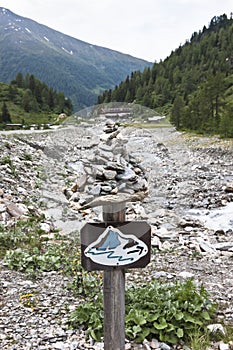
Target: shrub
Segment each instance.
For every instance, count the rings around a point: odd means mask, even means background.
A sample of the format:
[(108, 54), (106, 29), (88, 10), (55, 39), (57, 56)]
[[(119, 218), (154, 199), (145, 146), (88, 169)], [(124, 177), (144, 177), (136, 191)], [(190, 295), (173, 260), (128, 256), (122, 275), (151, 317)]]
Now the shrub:
[[(150, 339), (155, 336), (160, 340), (171, 344), (175, 344), (181, 340), (189, 340), (192, 334), (196, 332), (198, 326), (198, 330), (204, 330), (215, 313), (216, 305), (209, 300), (208, 294), (203, 286), (197, 287), (193, 280), (189, 279), (183, 283), (177, 282), (173, 284), (167, 283), (162, 283), (156, 280), (150, 282), (142, 286), (134, 286), (129, 288), (126, 292), (126, 314), (125, 321), (126, 335), (129, 339), (133, 339), (141, 343), (145, 338)], [(73, 327), (84, 325), (88, 332), (94, 339), (99, 340), (103, 333), (103, 304), (101, 296), (99, 294), (93, 302), (90, 300), (78, 306), (76, 310), (70, 314), (69, 324)]]

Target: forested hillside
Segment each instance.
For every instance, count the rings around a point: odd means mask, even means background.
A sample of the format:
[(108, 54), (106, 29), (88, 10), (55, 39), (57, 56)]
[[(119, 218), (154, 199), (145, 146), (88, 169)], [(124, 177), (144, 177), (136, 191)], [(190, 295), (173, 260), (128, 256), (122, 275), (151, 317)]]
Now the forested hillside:
[(41, 80), (58, 91), (63, 91), (65, 95), (70, 98), (76, 111), (85, 107), (93, 105), (97, 100), (98, 95), (106, 89), (112, 88), (133, 71), (138, 70), (142, 71), (146, 66), (152, 66), (152, 63), (110, 49), (97, 46), (66, 35), (25, 17), (19, 16), (7, 9), (0, 7), (0, 82), (9, 83), (19, 71), (24, 75), (28, 74), (33, 74)]
[(142, 104), (170, 117), (171, 122), (179, 129), (192, 130), (207, 133), (218, 133), (226, 137), (233, 137), (233, 23), (232, 14), (229, 19), (225, 14), (211, 20), (208, 28), (204, 26), (202, 30), (193, 33), (191, 39), (171, 53), (165, 60), (154, 64), (152, 68), (145, 68), (143, 72), (138, 71), (134, 72), (112, 90), (106, 90), (98, 99), (98, 103), (114, 101), (131, 102)]
[[(32, 74), (28, 74), (24, 77), (21, 73), (18, 73), (15, 79), (9, 84), (0, 83), (0, 125), (2, 125), (13, 122), (14, 123), (21, 123), (25, 125), (34, 123), (38, 124), (51, 122), (52, 120), (57, 118), (58, 114), (63, 113), (70, 115), (72, 112), (72, 105), (71, 100), (66, 98), (63, 92), (58, 92), (43, 82), (36, 78)], [(50, 116), (54, 114), (54, 117)]]

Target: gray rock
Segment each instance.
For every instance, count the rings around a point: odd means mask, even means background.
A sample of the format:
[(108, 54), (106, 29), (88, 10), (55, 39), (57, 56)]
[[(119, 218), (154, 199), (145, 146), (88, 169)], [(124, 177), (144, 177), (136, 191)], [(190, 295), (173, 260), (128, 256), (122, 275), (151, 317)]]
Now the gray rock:
[(195, 276), (194, 273), (192, 273), (187, 271), (183, 271), (179, 273), (178, 276), (184, 279), (193, 278)]
[(105, 164), (105, 169), (109, 170), (113, 170), (117, 172), (118, 173), (123, 173), (125, 169), (125, 167), (119, 163), (117, 162), (107, 162), (106, 166)]
[(115, 178), (117, 174), (118, 173), (114, 170), (110, 170), (104, 169), (103, 172), (103, 174), (106, 180), (111, 180), (115, 179)]
[(12, 217), (17, 218), (21, 217), (22, 215), (26, 213), (25, 211), (20, 208), (16, 204), (11, 202), (12, 203), (6, 203), (6, 207), (8, 212)]
[(108, 192), (108, 193), (112, 191), (112, 187), (108, 185), (105, 185), (101, 186), (101, 191)]
[(230, 350), (230, 348), (228, 344), (221, 342), (219, 345), (219, 350)]
[(135, 179), (136, 178), (136, 174), (135, 173), (131, 168), (127, 167), (128, 168), (125, 168), (123, 173), (122, 174), (118, 174), (117, 177), (118, 180), (127, 181), (131, 181)]
[(79, 201), (79, 203), (81, 206), (91, 202), (94, 198), (94, 196), (92, 195), (85, 195), (81, 197)]
[(164, 343), (160, 343), (160, 349), (163, 350), (171, 350), (171, 347), (168, 345)]
[(214, 244), (213, 243), (213, 248), (217, 250), (225, 251), (230, 250), (233, 248), (233, 242), (222, 242)]
[(0, 204), (0, 213), (4, 213), (7, 209), (6, 205), (4, 204)]
[(89, 194), (94, 195), (92, 196), (96, 196), (100, 195), (101, 191), (101, 186), (102, 185), (98, 184), (93, 187), (92, 188), (89, 192)]
[(216, 254), (217, 252), (217, 251), (210, 243), (200, 239), (199, 238), (198, 243), (199, 245), (202, 251), (203, 251), (210, 254)]

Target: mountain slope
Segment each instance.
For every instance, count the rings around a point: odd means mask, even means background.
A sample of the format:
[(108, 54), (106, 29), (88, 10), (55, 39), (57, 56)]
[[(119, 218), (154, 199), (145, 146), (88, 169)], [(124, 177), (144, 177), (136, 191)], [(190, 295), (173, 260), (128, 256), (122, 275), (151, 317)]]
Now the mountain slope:
[(46, 82), (50, 86), (59, 91), (63, 91), (67, 97), (71, 98), (75, 109), (90, 105), (96, 102), (98, 94), (103, 90), (112, 88), (123, 80), (130, 73), (137, 70), (142, 70), (147, 66), (153, 65), (146, 61), (116, 51), (90, 44), (63, 34), (48, 27), (40, 24), (32, 20), (17, 15), (6, 9), (0, 7), (0, 81), (4, 82), (8, 82), (15, 77), (19, 71), (24, 75), (27, 73), (33, 74), (41, 80)]
[(191, 39), (171, 53), (172, 54), (160, 63), (155, 63), (152, 68), (147, 68), (142, 72), (135, 72), (118, 86), (114, 89), (110, 91), (105, 91), (98, 99), (99, 103), (115, 101), (122, 102), (135, 102), (154, 109), (162, 115), (166, 115), (171, 117), (171, 122), (179, 129), (193, 130), (202, 132), (219, 133), (228, 137), (233, 137), (233, 21), (232, 14), (229, 19), (225, 14), (213, 17), (208, 28), (204, 26), (202, 31), (193, 33)]

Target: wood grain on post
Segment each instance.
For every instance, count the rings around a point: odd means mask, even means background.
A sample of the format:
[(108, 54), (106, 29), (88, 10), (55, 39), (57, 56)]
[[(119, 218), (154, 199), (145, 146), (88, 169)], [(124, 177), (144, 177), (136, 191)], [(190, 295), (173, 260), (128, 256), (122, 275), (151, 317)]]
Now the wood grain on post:
[[(117, 267), (112, 268), (112, 269), (104, 271), (104, 283), (103, 287), (104, 303), (104, 350), (125, 350), (125, 273), (124, 269)], [(103, 206), (103, 219), (106, 223), (117, 222), (125, 222), (125, 203), (118, 203), (116, 204), (109, 204)]]

